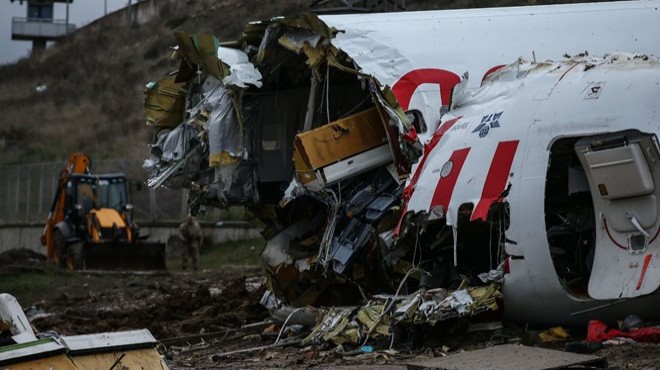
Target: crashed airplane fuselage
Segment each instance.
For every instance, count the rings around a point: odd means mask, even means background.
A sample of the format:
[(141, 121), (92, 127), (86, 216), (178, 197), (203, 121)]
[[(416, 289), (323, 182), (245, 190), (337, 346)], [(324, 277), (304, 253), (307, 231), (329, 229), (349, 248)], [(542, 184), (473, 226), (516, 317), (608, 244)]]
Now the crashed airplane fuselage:
[[(151, 158), (144, 164), (151, 170), (150, 187), (190, 188), (189, 203), (194, 212), (204, 206), (243, 205), (268, 242), (262, 253), (271, 289), (282, 299), (295, 305), (350, 305), (377, 294), (503, 282), (505, 314), (519, 321), (578, 323), (596, 317), (603, 319), (634, 312), (646, 318), (658, 314), (649, 308), (659, 301), (658, 220), (655, 202), (658, 118), (656, 114), (660, 71), (654, 58), (623, 54), (601, 58), (573, 57), (561, 62), (535, 62), (583, 52), (600, 55), (623, 49), (641, 55), (660, 54), (659, 1), (318, 17), (307, 14), (248, 24), (241, 40), (223, 48), (213, 36), (177, 33), (180, 70), (147, 86), (147, 118), (156, 130)], [(536, 60), (503, 66), (523, 55)]]

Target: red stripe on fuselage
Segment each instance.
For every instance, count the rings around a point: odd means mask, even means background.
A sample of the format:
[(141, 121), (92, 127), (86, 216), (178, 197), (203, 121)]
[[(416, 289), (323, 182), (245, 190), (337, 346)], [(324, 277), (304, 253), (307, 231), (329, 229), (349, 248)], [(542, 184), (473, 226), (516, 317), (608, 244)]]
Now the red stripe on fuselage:
[(440, 95), (441, 105), (446, 106), (450, 104), (452, 88), (461, 81), (460, 77), (453, 72), (441, 69), (433, 68), (424, 68), (411, 71), (402, 76), (392, 87), (392, 91), (396, 97), (403, 110), (406, 111), (409, 109), (410, 102), (415, 91), (419, 86), (425, 83), (431, 83), (440, 85)]
[(402, 196), (406, 204), (411, 198), (420, 175), (425, 165), (427, 159), (430, 153), (437, 145), (446, 132), (457, 122), (463, 117), (457, 117), (457, 118), (447, 121), (438, 128), (428, 143), (424, 147), (424, 153), (409, 183), (404, 190)]
[(645, 256), (645, 260), (644, 261), (643, 266), (638, 283), (636, 287), (636, 291), (640, 289), (644, 280), (645, 275), (651, 260), (653, 254), (649, 254)]
[(469, 147), (454, 151), (449, 159), (452, 163), (452, 168), (448, 175), (440, 178), (436, 187), (431, 203), (431, 207), (438, 206), (442, 206), (445, 212), (446, 212), (458, 178), (470, 149)]
[(482, 192), (481, 198), (474, 210), (471, 217), (471, 221), (478, 219), (485, 220), (487, 216), (490, 206), (495, 202), (499, 200), (503, 191), (504, 191), (519, 141), (514, 141), (499, 142), (490, 166)]

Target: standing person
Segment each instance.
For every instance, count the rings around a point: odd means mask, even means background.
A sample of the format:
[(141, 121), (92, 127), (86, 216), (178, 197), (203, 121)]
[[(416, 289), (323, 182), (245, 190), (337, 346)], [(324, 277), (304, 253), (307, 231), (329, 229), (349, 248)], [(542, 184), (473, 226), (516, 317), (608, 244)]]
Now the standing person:
[(179, 237), (181, 244), (182, 270), (186, 270), (189, 256), (192, 260), (192, 269), (196, 272), (199, 268), (199, 245), (201, 244), (203, 236), (199, 223), (194, 218), (191, 214), (188, 213), (187, 220), (180, 224), (179, 229)]

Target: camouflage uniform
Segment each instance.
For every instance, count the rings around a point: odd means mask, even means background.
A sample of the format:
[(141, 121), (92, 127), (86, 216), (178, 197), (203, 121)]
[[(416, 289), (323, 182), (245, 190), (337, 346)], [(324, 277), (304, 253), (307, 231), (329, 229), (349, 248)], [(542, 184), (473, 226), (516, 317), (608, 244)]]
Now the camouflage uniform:
[(179, 239), (181, 243), (182, 270), (186, 270), (189, 256), (192, 260), (192, 269), (196, 272), (199, 268), (199, 247), (203, 239), (203, 235), (199, 224), (192, 216), (188, 216), (188, 219), (179, 226)]

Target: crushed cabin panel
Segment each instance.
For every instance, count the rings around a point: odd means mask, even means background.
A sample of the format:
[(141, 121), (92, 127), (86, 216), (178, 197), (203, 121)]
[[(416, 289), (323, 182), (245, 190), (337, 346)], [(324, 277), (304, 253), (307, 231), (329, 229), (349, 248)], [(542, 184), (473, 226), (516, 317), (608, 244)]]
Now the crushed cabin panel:
[(185, 111), (185, 95), (182, 91), (185, 84), (181, 83), (176, 83), (173, 76), (165, 76), (157, 81), (147, 84), (145, 91), (145, 110), (147, 118), (147, 124), (155, 127), (156, 131), (163, 128), (173, 128), (180, 124), (183, 119)]
[(358, 113), (309, 131), (298, 134), (295, 139), (295, 145), (304, 163), (296, 164), (297, 170), (308, 168), (315, 170), (383, 144), (387, 142), (387, 138), (383, 125), (375, 108)]

